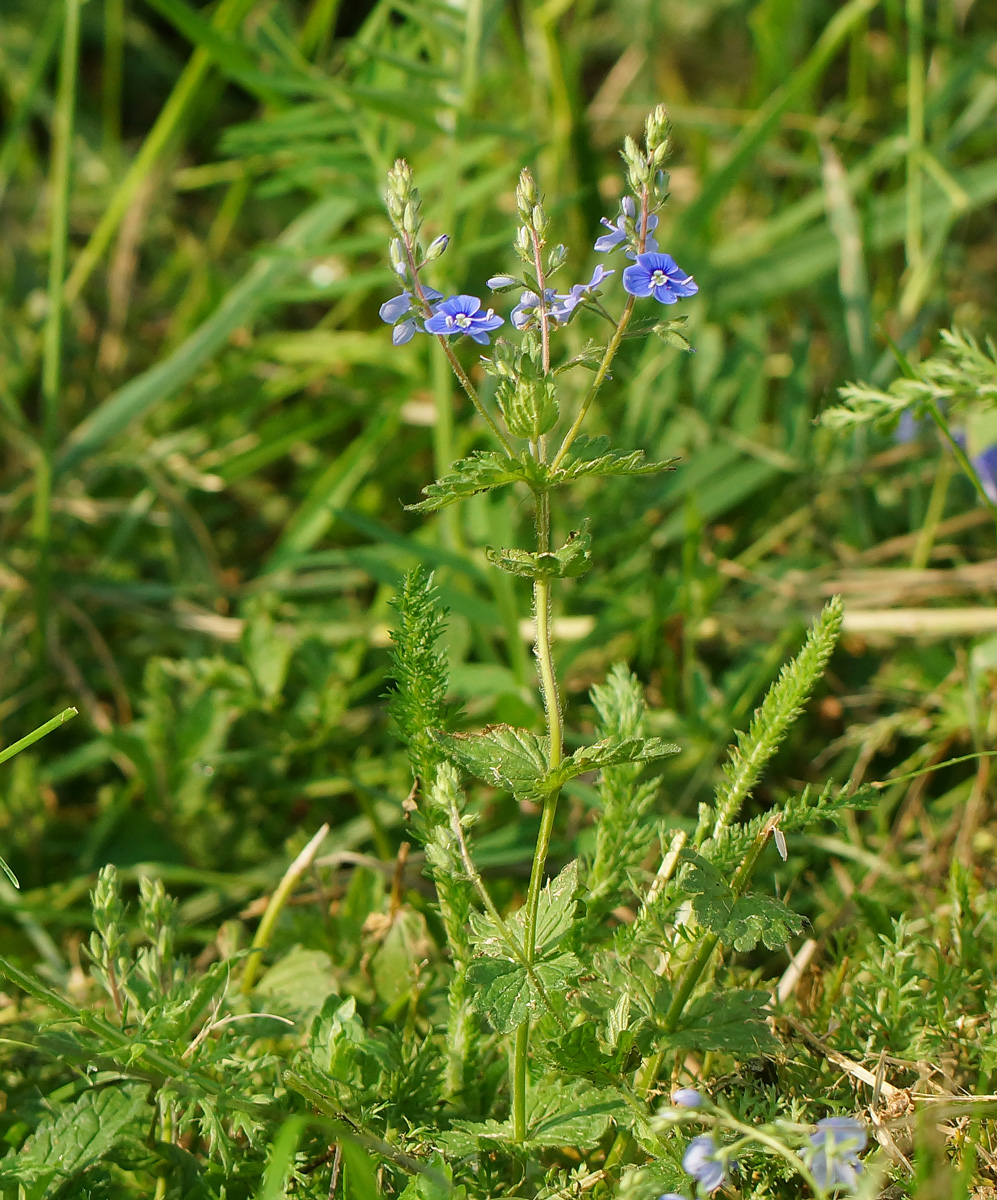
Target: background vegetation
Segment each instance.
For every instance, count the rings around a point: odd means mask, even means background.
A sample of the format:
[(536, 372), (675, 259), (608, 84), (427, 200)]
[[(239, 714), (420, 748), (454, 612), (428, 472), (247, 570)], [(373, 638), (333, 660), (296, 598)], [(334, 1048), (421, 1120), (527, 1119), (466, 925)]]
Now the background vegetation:
[[(617, 210), (620, 141), (662, 100), (676, 126), (671, 199), (658, 239), (700, 283), (688, 309), (691, 356), (649, 342), (625, 346), (597, 418), (620, 446), (682, 461), (666, 476), (578, 489), (561, 533), (590, 518), (597, 571), (571, 583), (557, 616), (558, 656), (576, 729), (598, 723), (587, 689), (625, 661), (646, 686), (649, 730), (683, 747), (663, 768), (654, 820), (689, 829), (716, 782), (733, 728), (742, 728), (825, 597), (844, 596), (845, 635), (821, 690), (755, 797), (758, 808), (805, 785), (900, 778), (842, 828), (790, 837), (787, 862), (765, 860), (771, 886), (812, 924), (810, 941), (741, 964), (797, 1023), (782, 1059), (719, 1066), (748, 1109), (783, 1094), (859, 1111), (910, 1088), (916, 1101), (997, 1091), (992, 970), (995, 945), (991, 759), (949, 760), (995, 749), (996, 567), (993, 520), (934, 437), (832, 432), (814, 421), (850, 378), (886, 385), (900, 372), (885, 335), (915, 362), (933, 351), (940, 327), (992, 333), (997, 185), (997, 79), (992, 8), (963, 0), (704, 0), (388, 1), (362, 6), (330, 0), (6, 0), (0, 18), (0, 720), (7, 745), (71, 704), (81, 715), (0, 768), (0, 846), (22, 888), (0, 881), (2, 955), (53, 988), (48, 1001), (11, 987), (0, 1006), (7, 1105), (0, 1131), (11, 1149), (86, 1084), (72, 1053), (36, 1033), (55, 996), (84, 1009), (102, 1004), (87, 947), (96, 870), (113, 862), (129, 899), (142, 879), (160, 879), (179, 902), (175, 948), (205, 970), (247, 944), (287, 864), (325, 822), (331, 833), (272, 934), (263, 985), (268, 1011), (309, 1016), (330, 987), (356, 998), (371, 1024), (432, 1020), (433, 1003), (398, 978), (441, 944), (418, 854), (404, 861), (409, 766), (387, 723), (390, 600), (408, 567), (430, 567), (450, 615), (444, 639), (462, 722), (537, 724), (526, 588), (484, 569), (484, 545), (513, 545), (529, 516), (514, 493), (483, 496), (426, 520), (402, 509), (482, 432), (429, 338), (393, 350), (377, 306), (393, 292), (381, 191), (393, 158), (408, 157), (425, 198), (430, 234), (453, 235), (435, 282), (481, 295), (485, 278), (512, 265), (513, 193), (521, 164), (533, 165), (577, 278), (587, 278), (599, 218)], [(987, 1122), (963, 1116), (888, 1152), (895, 1187), (958, 1196), (995, 1181)], [(159, 1148), (39, 1179), (37, 1194), (193, 1194), (194, 1152)], [(537, 814), (506, 796), (481, 796), (477, 858), (503, 904), (523, 897)], [(255, 1116), (242, 1131), (238, 1165), (195, 1169), (204, 1195), (252, 1195), (274, 1154)], [(590, 848), (594, 789), (569, 784), (553, 852), (555, 866)], [(244, 1059), (246, 1097), (265, 1091), (288, 1047), (269, 1043), (262, 1059)], [(388, 970), (383, 938), (400, 905), (413, 917)], [(394, 1087), (416, 1096), (418, 1069), (401, 1055)], [(128, 923), (106, 895), (97, 930)], [(160, 926), (146, 883), (147, 930)]]

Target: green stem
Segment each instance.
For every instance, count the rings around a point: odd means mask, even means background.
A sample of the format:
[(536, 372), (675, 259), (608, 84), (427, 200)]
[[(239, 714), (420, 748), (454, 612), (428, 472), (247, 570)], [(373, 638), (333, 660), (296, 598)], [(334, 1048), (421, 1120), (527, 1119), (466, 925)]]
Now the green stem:
[(583, 400), (580, 408), (551, 465), (556, 470), (561, 464), (578, 434), (593, 401), (609, 371), (630, 320), (634, 305), (634, 299), (632, 295), (628, 300), (614, 334), (607, 347), (594, 379)]
[(33, 528), (38, 551), (35, 597), (37, 612), (37, 633), (40, 646), (45, 646), (51, 585), (51, 499), (54, 455), (58, 434), (59, 397), (61, 380), (63, 324), (71, 174), (72, 142), (75, 107), (80, 27), (80, 0), (66, 0), (65, 5), (58, 92), (53, 120), (53, 148), (50, 187), (51, 224), (46, 317), (42, 346), (41, 405), (42, 409), (41, 454), (37, 465)]
[(5, 762), (78, 714), (78, 710), (74, 707), (68, 707), (57, 715), (12, 745), (0, 751), (0, 764)]
[(104, 0), (104, 30), (105, 42), (102, 69), (102, 100), (103, 146), (105, 151), (115, 156), (120, 152), (121, 124), (122, 74), (124, 52), (125, 0)]
[[(663, 1022), (661, 1031), (666, 1038), (677, 1029), (686, 1006), (703, 974), (708, 968), (719, 943), (719, 936), (710, 934), (701, 940), (693, 958), (688, 961)], [(757, 861), (777, 824), (774, 820), (767, 823), (753, 841), (731, 882), (731, 890), (735, 898), (739, 897), (750, 879)], [(658, 1077), (666, 1050), (661, 1050), (650, 1056), (643, 1065), (635, 1082), (635, 1090), (645, 1094), (653, 1087)]]
[[(552, 468), (556, 470), (561, 464), (579, 432), (591, 405), (606, 377), (621, 343), (633, 312), (635, 297), (630, 294), (614, 334), (607, 347), (594, 379), (583, 400), (581, 406), (552, 463)], [(649, 193), (645, 186), (641, 194), (641, 206), (638, 235), (638, 252), (643, 252), (647, 240), (649, 208)]]
[[(548, 764), (551, 771), (560, 767), (563, 756), (563, 715), (552, 650), (550, 579), (535, 579), (534, 584), (534, 604), (536, 627), (536, 653), (541, 694), (545, 709), (549, 738)], [(537, 920), (540, 898), (559, 796), (557, 790), (545, 795), (525, 908), (524, 935), (524, 953), (529, 966), (535, 962)], [(513, 1112), (514, 1136), (519, 1142), (526, 1138), (526, 1089), (530, 1023), (526, 1020), (517, 1031), (514, 1052), (513, 1077)], [(542, 491), (536, 498), (536, 530), (538, 550), (542, 553), (550, 548), (550, 494)]]

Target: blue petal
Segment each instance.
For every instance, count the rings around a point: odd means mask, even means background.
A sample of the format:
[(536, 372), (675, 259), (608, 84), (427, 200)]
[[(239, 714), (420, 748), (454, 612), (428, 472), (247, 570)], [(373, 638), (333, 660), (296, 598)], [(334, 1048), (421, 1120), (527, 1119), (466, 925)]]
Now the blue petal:
[(387, 300), (380, 306), (379, 313), (380, 317), (385, 323), (392, 324), (400, 318), (411, 309), (412, 296), (410, 292), (404, 290), (400, 295)]
[(395, 346), (399, 346), (405, 344), (411, 340), (418, 328), (415, 320), (407, 320), (395, 326), (392, 331), (392, 341)]

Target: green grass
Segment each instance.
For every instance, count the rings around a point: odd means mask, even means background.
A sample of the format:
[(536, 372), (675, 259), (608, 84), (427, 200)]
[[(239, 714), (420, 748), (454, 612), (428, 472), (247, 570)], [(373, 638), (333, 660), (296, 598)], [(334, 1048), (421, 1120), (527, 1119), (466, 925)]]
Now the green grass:
[[(994, 743), (993, 520), (933, 434), (900, 445), (874, 427), (838, 434), (814, 421), (852, 379), (884, 388), (901, 373), (886, 336), (915, 364), (933, 352), (940, 327), (992, 335), (997, 90), (986, 6), (894, 0), (717, 2), (375, 3), (368, 14), (331, 0), (8, 1), (0, 19), (0, 713), (7, 748), (71, 706), (81, 714), (0, 766), (0, 850), (21, 888), (0, 877), (0, 953), (11, 969), (0, 1000), (1, 1135), (11, 1157), (49, 1113), (72, 1113), (92, 1073), (120, 1082), (105, 1144), (59, 1175), (38, 1167), (23, 1195), (296, 1196), (357, 1195), (444, 1195), (425, 1131), (446, 1017), (446, 933), (417, 846), (404, 864), (409, 767), (388, 720), (390, 600), (412, 566), (431, 569), (446, 608), (451, 697), (469, 730), (497, 721), (540, 729), (525, 583), (490, 569), (483, 548), (528, 544), (531, 516), (519, 492), (486, 494), (427, 518), (404, 510), (454, 459), (486, 445), (486, 432), (428, 337), (395, 351), (376, 310), (393, 291), (382, 180), (397, 155), (413, 163), (432, 235), (453, 235), (433, 283), (481, 294), (486, 277), (511, 268), (517, 172), (533, 166), (575, 278), (588, 278), (599, 217), (617, 211), (620, 143), (660, 101), (673, 117), (672, 193), (660, 239), (701, 284), (687, 310), (694, 355), (627, 341), (592, 418), (621, 448), (681, 462), (661, 477), (580, 483), (555, 518), (558, 538), (590, 519), (596, 570), (564, 585), (555, 614), (556, 655), (574, 739), (600, 725), (588, 690), (625, 661), (645, 688), (647, 731), (683, 748), (661, 767), (647, 832), (692, 834), (722, 775), (726, 753), (828, 595), (844, 596), (844, 634), (819, 691), (762, 778), (745, 815), (751, 819), (805, 788), (888, 780), (871, 808), (789, 838), (787, 863), (768, 849), (758, 875), (812, 925), (789, 949), (734, 955), (723, 969), (744, 986), (779, 992), (778, 1053), (699, 1056), (703, 1077), (742, 1120), (864, 1112), (896, 1088), (915, 1094), (914, 1116), (898, 1107), (881, 1179), (919, 1197), (981, 1195), (993, 1182), (993, 1102), (946, 1111), (951, 1098), (996, 1093), (992, 968), (995, 953), (991, 759)], [(149, 932), (177, 926), (157, 965), (201, 1015), (192, 1027), (144, 982), (160, 1062), (128, 1063), (128, 1046), (142, 1039), (99, 986), (118, 957), (139, 981), (137, 915), (91, 910), (97, 870), (110, 862)], [(539, 816), (534, 807), (483, 789), (476, 793), (475, 858), (503, 912), (525, 897)], [(249, 1018), (232, 986), (225, 1035), (205, 1035), (200, 1067), (182, 1057), (227, 969), (236, 974), (290, 863), (325, 822), (332, 832), (267, 933), (255, 1008), (298, 1023)], [(338, 1073), (353, 1089), (322, 1106), (315, 1059), (301, 1067), (303, 1030), (331, 987), (358, 1007), (337, 1017)], [(551, 847), (553, 869), (595, 849), (596, 788), (583, 777), (568, 784)], [(644, 1162), (633, 1144), (582, 1190), (645, 1197), (684, 1187), (677, 1160), (629, 1177)], [(502, 1044), (488, 1034), (461, 1113), (482, 1120), (507, 1104)], [(572, 1182), (515, 1170), (485, 1155), (473, 1195), (569, 1195)], [(587, 1177), (605, 1169), (613, 1138), (582, 1154), (543, 1152), (542, 1168)], [(788, 1196), (799, 1186), (751, 1159), (734, 1194)], [(186, 1131), (185, 1105), (208, 1095), (197, 1134)], [(154, 1120), (136, 1086), (167, 1096)], [(0, 1157), (0, 1192), (18, 1195)], [(423, 982), (398, 982), (426, 958)], [(158, 878), (179, 906), (150, 893)]]

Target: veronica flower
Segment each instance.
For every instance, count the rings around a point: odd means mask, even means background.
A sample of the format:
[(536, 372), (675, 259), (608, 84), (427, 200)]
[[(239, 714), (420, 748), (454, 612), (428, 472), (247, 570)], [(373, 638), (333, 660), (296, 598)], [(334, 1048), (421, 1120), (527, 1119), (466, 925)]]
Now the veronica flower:
[(602, 280), (615, 272), (606, 270), (601, 264), (596, 266), (590, 281), (586, 284), (577, 284), (572, 286), (568, 293), (557, 295), (551, 311), (557, 320), (562, 322), (567, 321), (573, 311), (598, 287)]
[(483, 313), (479, 312), (482, 303), (477, 297), (461, 294), (448, 298), (435, 306), (433, 314), (425, 323), (425, 330), (430, 333), (448, 336), (467, 335), (479, 344), (486, 345), (490, 343), (489, 332), (504, 324), (504, 319), (496, 315), (492, 308)]
[(686, 1149), (682, 1162), (683, 1169), (689, 1174), (708, 1192), (712, 1192), (721, 1186), (725, 1178), (725, 1168), (723, 1163), (718, 1157), (718, 1147), (712, 1135), (704, 1134), (693, 1138)]
[(699, 1091), (693, 1088), (685, 1087), (674, 1090), (671, 1094), (671, 1103), (676, 1106), (690, 1108), (699, 1108), (703, 1103), (703, 1097)]
[(867, 1145), (867, 1136), (864, 1127), (857, 1119), (850, 1117), (831, 1117), (818, 1121), (816, 1131), (809, 1136), (810, 1147), (806, 1154), (809, 1167), (817, 1184), (824, 1190), (840, 1186), (856, 1187), (862, 1166), (857, 1156)]
[[(515, 328), (521, 330), (537, 315), (540, 305), (539, 295), (531, 291), (524, 291), (521, 295), (520, 303), (515, 306), (510, 315), (510, 319)], [(550, 314), (555, 316), (553, 304), (557, 297), (554, 288), (547, 288), (544, 293), (545, 303)]]
[(662, 304), (673, 304), (680, 298), (691, 296), (698, 292), (698, 284), (678, 266), (670, 255), (662, 253), (644, 253), (638, 255), (635, 264), (625, 269), (622, 277), (625, 290), (636, 297), (652, 296)]
[[(634, 199), (628, 196), (621, 201), (621, 213), (614, 222), (608, 218), (601, 218), (600, 222), (611, 232), (599, 237), (594, 245), (594, 249), (601, 254), (612, 251), (628, 238), (627, 227), (628, 219), (632, 221), (636, 218), (636, 207)], [(645, 252), (654, 252), (658, 250), (657, 242), (651, 234), (658, 224), (658, 216), (651, 214), (646, 218), (645, 233)], [(634, 250), (627, 253), (634, 258)]]
[[(392, 339), (394, 346), (402, 345), (410, 341), (416, 332), (423, 330), (421, 325), (413, 314), (413, 294), (405, 289), (401, 294), (388, 300), (380, 306), (379, 315), (384, 323), (393, 324)], [(426, 300), (431, 304), (442, 299), (442, 293), (423, 285), (422, 292)]]

